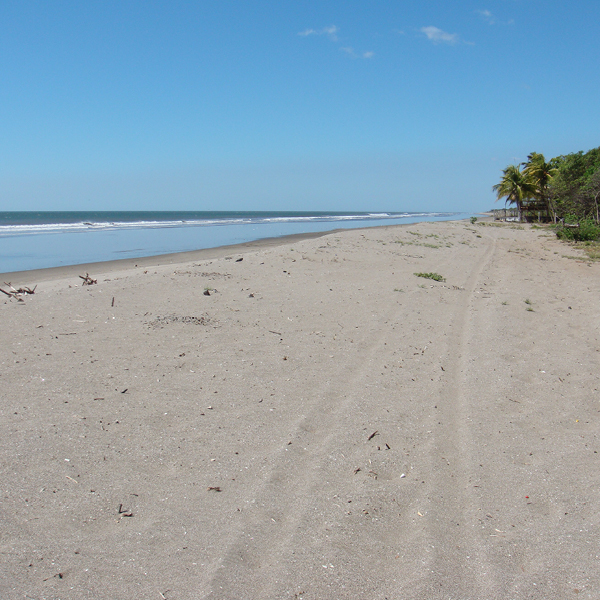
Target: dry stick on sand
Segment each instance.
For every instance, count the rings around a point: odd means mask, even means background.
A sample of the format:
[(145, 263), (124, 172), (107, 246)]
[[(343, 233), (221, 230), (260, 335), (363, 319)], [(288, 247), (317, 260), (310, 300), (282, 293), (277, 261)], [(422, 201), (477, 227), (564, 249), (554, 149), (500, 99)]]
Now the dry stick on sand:
[(26, 295), (34, 295), (37, 285), (32, 289), (28, 287), (24, 286), (17, 289), (12, 286), (10, 282), (8, 283), (4, 282), (4, 286), (5, 285), (9, 287), (9, 291), (0, 288), (0, 292), (4, 293), (6, 295), (10, 298), (16, 298), (20, 302), (24, 302), (21, 296)]
[(86, 273), (85, 276), (79, 276), (83, 281), (83, 285), (90, 285), (97, 284), (97, 280), (90, 277), (88, 273)]

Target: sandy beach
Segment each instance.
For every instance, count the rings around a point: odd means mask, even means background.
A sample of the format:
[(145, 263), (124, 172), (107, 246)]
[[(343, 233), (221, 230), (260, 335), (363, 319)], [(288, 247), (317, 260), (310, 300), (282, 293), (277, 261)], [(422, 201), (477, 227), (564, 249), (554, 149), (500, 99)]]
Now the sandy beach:
[[(162, 257), (12, 274), (12, 286), (38, 286), (23, 302), (1, 297), (0, 491), (0, 598), (8, 600), (199, 600), (358, 600), (462, 600), (599, 598), (600, 453), (599, 330), (600, 267), (544, 230), (518, 225), (456, 221), (354, 230)], [(432, 271), (446, 278), (439, 282), (414, 275)], [(83, 287), (85, 271), (98, 283)]]

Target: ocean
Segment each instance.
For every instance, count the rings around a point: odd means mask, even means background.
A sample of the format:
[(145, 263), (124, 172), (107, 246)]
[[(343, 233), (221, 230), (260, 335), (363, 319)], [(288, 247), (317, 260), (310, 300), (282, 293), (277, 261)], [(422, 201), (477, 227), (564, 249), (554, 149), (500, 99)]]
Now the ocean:
[(452, 212), (269, 212), (191, 211), (125, 211), (93, 212), (0, 212), (0, 273), (150, 256), (223, 246), (294, 234), (386, 225), (467, 218), (469, 214)]

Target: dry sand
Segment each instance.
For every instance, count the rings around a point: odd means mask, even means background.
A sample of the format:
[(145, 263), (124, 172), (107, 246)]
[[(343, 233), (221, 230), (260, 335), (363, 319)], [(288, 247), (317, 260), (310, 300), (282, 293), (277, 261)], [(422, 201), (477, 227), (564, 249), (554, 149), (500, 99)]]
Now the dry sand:
[[(599, 543), (599, 329), (600, 265), (563, 257), (577, 253), (541, 229), (451, 222), (345, 231), (279, 245), (257, 244), (171, 258), (96, 265), (90, 274), (99, 283), (82, 287), (79, 267), (12, 276), (13, 285), (39, 285), (24, 302), (1, 300), (0, 507), (0, 598), (7, 600), (377, 599), (537, 599), (600, 598)], [(413, 275), (432, 270), (447, 278), (439, 283)]]

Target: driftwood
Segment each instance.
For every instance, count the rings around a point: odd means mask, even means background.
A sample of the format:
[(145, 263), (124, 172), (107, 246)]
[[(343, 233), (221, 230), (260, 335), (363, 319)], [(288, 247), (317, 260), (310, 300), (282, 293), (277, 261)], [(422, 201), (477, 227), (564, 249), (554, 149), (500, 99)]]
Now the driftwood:
[(28, 287), (24, 286), (17, 289), (12, 286), (10, 282), (8, 283), (4, 282), (4, 285), (10, 289), (8, 291), (4, 289), (0, 288), (0, 291), (9, 297), (14, 298), (22, 302), (23, 301), (22, 296), (29, 295), (34, 295), (37, 285), (32, 289)]
[(90, 285), (97, 284), (97, 280), (90, 277), (88, 273), (86, 273), (85, 276), (79, 276), (83, 281), (83, 285)]

